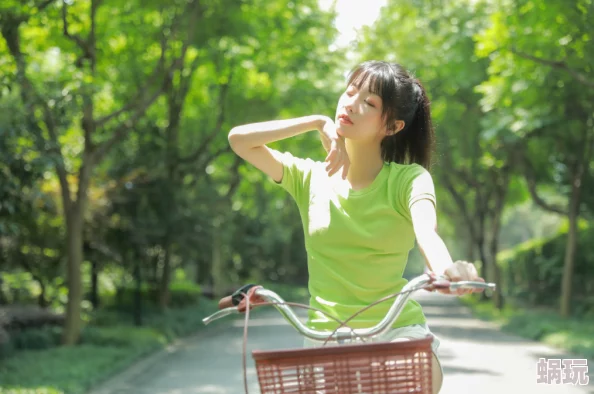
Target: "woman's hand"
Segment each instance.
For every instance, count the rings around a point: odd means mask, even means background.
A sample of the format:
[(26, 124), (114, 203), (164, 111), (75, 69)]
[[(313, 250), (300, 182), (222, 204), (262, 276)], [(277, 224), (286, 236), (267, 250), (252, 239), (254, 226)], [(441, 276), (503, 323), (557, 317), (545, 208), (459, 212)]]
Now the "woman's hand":
[[(444, 275), (448, 278), (450, 282), (467, 281), (474, 281), (485, 282), (484, 279), (479, 277), (476, 268), (472, 263), (465, 261), (456, 261), (445, 270)], [(482, 289), (459, 289), (452, 291), (448, 289), (440, 289), (439, 291), (446, 294), (462, 295), (481, 292), (484, 290)]]
[(344, 138), (337, 134), (335, 123), (329, 118), (324, 121), (323, 126), (319, 129), (323, 145), (328, 154), (325, 160), (326, 164), (326, 170), (329, 177), (333, 175), (342, 168), (341, 176), (345, 180), (350, 166), (350, 160), (347, 153)]

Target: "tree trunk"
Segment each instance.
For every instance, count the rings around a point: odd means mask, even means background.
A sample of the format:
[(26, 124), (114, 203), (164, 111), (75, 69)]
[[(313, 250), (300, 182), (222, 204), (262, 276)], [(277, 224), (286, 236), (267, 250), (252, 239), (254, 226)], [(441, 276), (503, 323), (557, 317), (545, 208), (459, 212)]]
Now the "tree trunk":
[(3, 279), (2, 273), (0, 271), (0, 305), (3, 305), (8, 304), (8, 298), (4, 292)]
[(83, 227), (83, 214), (80, 202), (71, 204), (72, 209), (67, 214), (67, 267), (66, 278), (68, 286), (68, 301), (66, 307), (65, 323), (62, 338), (62, 344), (67, 346), (76, 344), (79, 338), (81, 326), (81, 305), (83, 294), (81, 271), (81, 265), (83, 258), (83, 239), (82, 235)]
[(133, 315), (134, 319), (134, 323), (137, 327), (142, 325), (142, 279), (140, 262), (140, 258), (137, 256), (135, 256), (134, 269), (134, 277), (136, 285), (134, 299), (134, 310)]
[(222, 254), (222, 249), (221, 219), (217, 217), (214, 221), (212, 236), (213, 234), (212, 253), (212, 265), (213, 287), (213, 292), (215, 299), (225, 296), (225, 288), (224, 277), (225, 275)]
[[(489, 274), (490, 273), (488, 257), (485, 248), (485, 243), (486, 239), (485, 232), (485, 210), (480, 208), (484, 201), (481, 201), (477, 193), (475, 205), (477, 210), (476, 214), (478, 222), (473, 228), (475, 232), (473, 239), (476, 241), (476, 250), (478, 253), (479, 258), (481, 262), (481, 268), (480, 273), (481, 277), (485, 279), (485, 281), (490, 281)], [(481, 300), (487, 300), (489, 297), (487, 292), (481, 292)]]
[(575, 254), (577, 246), (577, 239), (580, 201), (581, 181), (581, 174), (578, 173), (572, 183), (572, 189), (570, 199), (568, 220), (569, 218), (569, 229), (567, 239), (564, 261), (564, 266), (561, 289), (561, 299), (560, 312), (563, 317), (569, 317), (571, 313), (571, 303), (572, 285), (574, 266)]
[(503, 288), (501, 273), (497, 258), (499, 247), (499, 238), (501, 226), (501, 221), (505, 205), (506, 198), (509, 186), (511, 169), (510, 166), (504, 166), (496, 176), (495, 187), (493, 195), (494, 199), (494, 204), (493, 208), (490, 212), (492, 221), (490, 244), (490, 249), (492, 272), (493, 280), (497, 286), (494, 292), (494, 304), (497, 309), (502, 310), (504, 305)]
[(81, 322), (81, 303), (83, 299), (83, 292), (81, 271), (81, 267), (83, 260), (83, 251), (84, 241), (83, 236), (84, 216), (87, 209), (88, 197), (87, 192), (90, 184), (90, 180), (93, 166), (86, 153), (83, 153), (83, 161), (79, 171), (78, 180), (78, 188), (76, 194), (76, 200), (70, 200), (70, 190), (67, 182), (62, 182), (67, 189), (62, 191), (63, 207), (66, 219), (67, 267), (66, 282), (68, 285), (68, 299), (66, 309), (65, 323), (62, 338), (62, 344), (67, 346), (76, 344), (80, 336)]
[(501, 271), (497, 263), (498, 243), (498, 236), (494, 234), (490, 247), (492, 259), (490, 264), (493, 281), (497, 286), (493, 294), (493, 299), (495, 307), (500, 310), (503, 309), (504, 303), (504, 299), (502, 289)]
[[(485, 279), (485, 281), (490, 281), (489, 269), (490, 265), (488, 261), (488, 257), (485, 248), (484, 235), (480, 235), (476, 237), (475, 236), (477, 249), (481, 263), (481, 274), (480, 272), (481, 277)], [(481, 300), (485, 300), (489, 299), (487, 292), (481, 292)]]
[(195, 280), (196, 284), (203, 285), (212, 286), (212, 265), (211, 256), (207, 255), (208, 250), (201, 249), (200, 256), (197, 257), (196, 262), (196, 276)]
[(38, 297), (38, 306), (43, 309), (47, 308), (49, 304), (49, 303), (46, 296), (46, 287), (43, 281), (38, 280), (38, 282), (40, 286), (40, 293)]
[[(468, 237), (466, 240), (466, 257), (469, 262), (475, 262), (476, 258), (476, 254), (478, 242), (477, 242), (475, 233), (472, 225), (464, 220), (461, 225), (466, 228), (468, 233)], [(481, 259), (481, 265), (479, 269), (479, 275), (484, 278), (485, 272), (485, 266), (483, 261)]]
[(293, 235), (293, 231), (291, 228), (290, 233), (290, 234), (287, 240), (284, 244), (282, 248), (282, 257), (281, 262), (282, 266), (285, 270), (289, 270), (292, 266), (291, 257), (292, 245)]
[(91, 282), (90, 301), (92, 305), (95, 311), (99, 306), (99, 291), (98, 280), (99, 270), (97, 262), (94, 259), (91, 263)]
[[(471, 229), (469, 229), (469, 239), (468, 237), (466, 248), (467, 246), (466, 254), (468, 261), (473, 262), (474, 262), (476, 257), (475, 256), (475, 242), (474, 237), (471, 231)], [(480, 272), (480, 275), (483, 276), (485, 272)], [(482, 265), (481, 266), (481, 271), (485, 270), (484, 269)]]
[(171, 244), (169, 240), (169, 234), (167, 233), (166, 238), (164, 245), (164, 260), (162, 274), (160, 279), (159, 288), (159, 305), (162, 310), (166, 309), (169, 303), (169, 286), (171, 278), (171, 268), (170, 264), (171, 258)]

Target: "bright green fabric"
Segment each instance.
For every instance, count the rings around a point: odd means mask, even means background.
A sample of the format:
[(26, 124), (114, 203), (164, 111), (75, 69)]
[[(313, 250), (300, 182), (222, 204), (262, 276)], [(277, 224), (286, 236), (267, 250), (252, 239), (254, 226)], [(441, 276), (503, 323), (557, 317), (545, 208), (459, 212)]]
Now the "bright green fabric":
[[(373, 183), (364, 189), (355, 191), (345, 188), (338, 173), (331, 178), (327, 176), (324, 163), (295, 157), (286, 152), (281, 155), (283, 166), (283, 177), (280, 184), (296, 201), (302, 221), (308, 258), (310, 305), (342, 320), (346, 319), (370, 303), (401, 290), (407, 281), (403, 276), (409, 253), (414, 246), (415, 237), (410, 215), (410, 207), (412, 203), (421, 199), (429, 199), (435, 203), (435, 193), (431, 176), (422, 166), (416, 165), (385, 164)], [(371, 327), (382, 319), (393, 302), (392, 299), (375, 306), (362, 313), (348, 324), (352, 328)], [(420, 305), (415, 301), (410, 299), (393, 327), (425, 323), (425, 318)], [(333, 330), (337, 324), (319, 312), (309, 312), (308, 325), (314, 329)]]

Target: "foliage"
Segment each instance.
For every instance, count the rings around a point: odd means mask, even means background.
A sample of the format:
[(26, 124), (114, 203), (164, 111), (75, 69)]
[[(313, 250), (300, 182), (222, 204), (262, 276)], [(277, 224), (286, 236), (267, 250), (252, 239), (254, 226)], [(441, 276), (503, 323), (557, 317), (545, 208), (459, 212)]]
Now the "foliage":
[(90, 385), (98, 383), (101, 379), (115, 372), (139, 357), (148, 349), (126, 347), (81, 345), (76, 347), (59, 347), (43, 351), (28, 351), (20, 353), (16, 356), (4, 361), (0, 367), (0, 373), (2, 384), (0, 392), (30, 392), (30, 390), (46, 390), (50, 393), (68, 394), (73, 393), (84, 393)]
[[(502, 270), (504, 293), (520, 302), (524, 305), (542, 307), (557, 307), (559, 300), (558, 291), (561, 282), (563, 270), (563, 260), (567, 228), (548, 238), (534, 239), (521, 244), (514, 248), (499, 253), (498, 263)], [(578, 249), (580, 253), (576, 256), (575, 267), (573, 303), (574, 316), (589, 316), (594, 317), (594, 271), (594, 249), (591, 242), (594, 232), (592, 228), (584, 224), (578, 238)]]
[(201, 298), (200, 303), (168, 311), (168, 313), (151, 315), (144, 327), (135, 327), (126, 323), (126, 317), (119, 314), (117, 318), (118, 323), (107, 326), (88, 326), (82, 332), (80, 344), (74, 347), (50, 347), (58, 343), (60, 333), (53, 329), (41, 329), (34, 332), (30, 331), (18, 339), (21, 348), (32, 350), (21, 351), (3, 360), (0, 364), (0, 392), (26, 392), (26, 390), (41, 390), (46, 389), (56, 393), (84, 393), (92, 385), (96, 384), (132, 363), (143, 355), (162, 347), (179, 337), (196, 331), (204, 326), (200, 320), (217, 309), (215, 303)]
[[(156, 289), (160, 306), (164, 309), (176, 295), (170, 287), (171, 273), (179, 267), (194, 272), (194, 279), (206, 283), (213, 281), (210, 255), (221, 255), (221, 261), (242, 261), (227, 245), (233, 232), (246, 233), (246, 229), (234, 223), (236, 217), (250, 209), (235, 202), (235, 210), (228, 209), (238, 184), (254, 183), (237, 177), (245, 165), (230, 155), (225, 132), (237, 123), (326, 111), (330, 106), (331, 88), (340, 74), (335, 66), (340, 54), (327, 50), (333, 39), (332, 13), (319, 11), (316, 0), (295, 3), (291, 1), (203, 2), (183, 0), (163, 6), (156, 3), (128, 2), (124, 7), (111, 1), (70, 3), (50, 1), (37, 4), (6, 3), (0, 10), (2, 32), (0, 64), (12, 76), (3, 80), (2, 105), (15, 110), (4, 112), (0, 127), (15, 134), (6, 150), (11, 168), (21, 168), (21, 153), (25, 147), (40, 163), (52, 209), (46, 214), (40, 209), (27, 211), (38, 221), (29, 223), (16, 215), (7, 198), (6, 208), (11, 220), (29, 231), (44, 223), (34, 236), (21, 241), (29, 254), (8, 261), (21, 261), (41, 285), (40, 305), (53, 304), (46, 292), (60, 286), (56, 281), (68, 275), (65, 342), (72, 342), (78, 334), (81, 299), (85, 293), (95, 308), (99, 303), (98, 274), (113, 265), (123, 267), (137, 281)], [(14, 171), (6, 172), (10, 196), (17, 196), (29, 190), (17, 180), (28, 178)], [(211, 236), (213, 223), (224, 223), (229, 229), (213, 251)], [(244, 270), (246, 277), (264, 271), (266, 267)], [(91, 278), (80, 278), (88, 261)], [(271, 238), (264, 247), (271, 249), (280, 239)], [(32, 186), (43, 184), (37, 171)], [(293, 99), (309, 95), (309, 103)], [(256, 181), (265, 187), (266, 179)]]
[[(169, 306), (172, 308), (178, 308), (197, 303), (201, 296), (201, 287), (193, 283), (183, 282), (176, 283), (172, 283), (169, 290), (170, 294)], [(117, 289), (116, 296), (109, 302), (105, 306), (123, 310), (131, 310), (134, 306), (134, 300), (136, 288), (130, 287), (122, 287)], [(141, 290), (141, 297), (146, 306), (150, 308), (158, 306), (158, 289), (144, 285)]]
[[(85, 322), (81, 347), (18, 353), (23, 349), (52, 347), (60, 330), (43, 328), (15, 334), (9, 346), (16, 371), (0, 373), (0, 381), (27, 382), (21, 370), (39, 367), (39, 384), (55, 385), (56, 390), (80, 390), (123, 358), (124, 362), (177, 336), (190, 333), (202, 324), (192, 308), (204, 289), (217, 293), (247, 282), (268, 283), (289, 300), (307, 299), (306, 288), (283, 287), (282, 283), (304, 286), (308, 274), (300, 217), (291, 198), (263, 174), (230, 153), (226, 133), (237, 124), (320, 113), (332, 117), (348, 71), (356, 61), (378, 58), (402, 63), (421, 79), (430, 97), (438, 141), (433, 173), (438, 195), (439, 228), (454, 258), (493, 260), (499, 248), (556, 232), (573, 196), (578, 198), (577, 218), (594, 218), (594, 162), (586, 161), (594, 143), (592, 1), (579, 0), (570, 8), (562, 0), (426, 1), (389, 0), (375, 26), (363, 29), (355, 44), (346, 50), (335, 51), (334, 13), (320, 10), (317, 0), (173, 1), (31, 1), (5, 0), (0, 7), (0, 295), (0, 304), (34, 304), (62, 313), (71, 300), (70, 317)], [(501, 287), (508, 296), (534, 303), (557, 304), (564, 251), (563, 232), (551, 239), (521, 246), (501, 261)], [(574, 313), (591, 312), (592, 254), (583, 230), (576, 255)], [(317, 159), (325, 157), (318, 136), (310, 133), (272, 144), (274, 148)], [(413, 275), (424, 263), (417, 249), (411, 255), (406, 275)], [(69, 378), (63, 366), (96, 355)], [(534, 205), (558, 212), (544, 215)]]

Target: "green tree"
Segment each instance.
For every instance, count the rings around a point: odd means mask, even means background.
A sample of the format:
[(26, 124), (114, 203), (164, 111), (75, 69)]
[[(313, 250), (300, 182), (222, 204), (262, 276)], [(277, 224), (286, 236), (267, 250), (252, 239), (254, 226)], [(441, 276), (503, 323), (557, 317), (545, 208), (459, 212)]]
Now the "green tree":
[[(594, 43), (591, 38), (594, 6), (590, 0), (578, 1), (571, 5), (561, 1), (502, 0), (490, 5), (490, 26), (479, 35), (478, 55), (490, 58), (489, 79), (481, 87), (484, 108), (497, 108), (501, 114), (498, 122), (503, 128), (511, 130), (517, 139), (521, 139), (522, 150), (518, 156), (521, 168), (533, 201), (544, 209), (567, 217), (569, 221), (561, 294), (560, 312), (564, 316), (570, 315), (573, 271), (579, 218), (583, 214), (582, 197), (585, 183), (593, 181), (588, 174), (590, 157), (594, 149), (594, 76), (592, 68)], [(552, 194), (563, 196), (562, 202), (555, 202), (541, 194), (543, 187), (553, 190)]]
[[(195, 1), (181, 1), (167, 7), (129, 1), (124, 8), (120, 4), (96, 0), (72, 3), (47, 0), (37, 3), (30, 1), (23, 5), (13, 0), (3, 4), (0, 15), (1, 32), (12, 61), (15, 79), (26, 114), (29, 128), (38, 142), (38, 150), (52, 158), (61, 187), (62, 208), (66, 226), (68, 300), (63, 342), (69, 346), (78, 340), (81, 323), (81, 302), (83, 293), (81, 275), (81, 264), (83, 260), (83, 225), (88, 206), (88, 192), (94, 170), (114, 146), (127, 136), (135, 124), (162, 93), (171, 74), (183, 63), (189, 44), (189, 37), (181, 45), (178, 35), (193, 37), (191, 27), (196, 25), (199, 10)], [(120, 55), (137, 65), (138, 45), (143, 45), (149, 54), (145, 62), (133, 71), (142, 74), (148, 63), (155, 64), (152, 74), (146, 77), (138, 90), (126, 83), (126, 72), (118, 74), (118, 67), (114, 67), (114, 56)], [(121, 91), (122, 86), (127, 86), (126, 92)]]
[[(506, 203), (522, 197), (521, 193), (510, 193), (510, 187), (514, 187), (513, 140), (502, 138), (493, 134), (491, 125), (497, 114), (485, 114), (480, 105), (480, 94), (474, 89), (487, 78), (488, 60), (475, 57), (475, 36), (484, 25), (486, 12), (484, 4), (473, 2), (425, 2), (409, 3), (401, 1), (391, 1), (384, 10), (376, 25), (366, 30), (359, 46), (363, 58), (379, 58), (400, 63), (414, 73), (424, 85), (432, 101), (432, 113), (436, 130), (437, 141), (436, 162), (432, 169), (439, 198), (439, 210), (445, 212), (460, 230), (456, 237), (464, 236), (468, 241), (466, 259), (478, 258), (482, 264), (481, 273), (484, 278), (500, 283), (500, 275), (495, 260), (499, 246), (499, 237), (503, 212)], [(495, 301), (499, 308), (503, 305), (503, 298), (499, 289), (495, 294)]]

